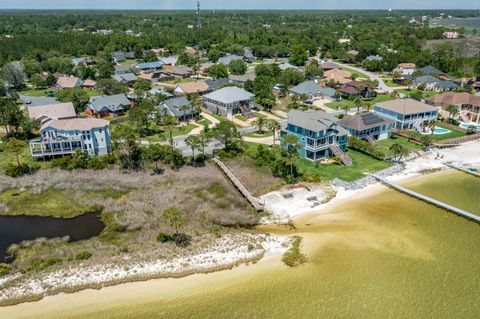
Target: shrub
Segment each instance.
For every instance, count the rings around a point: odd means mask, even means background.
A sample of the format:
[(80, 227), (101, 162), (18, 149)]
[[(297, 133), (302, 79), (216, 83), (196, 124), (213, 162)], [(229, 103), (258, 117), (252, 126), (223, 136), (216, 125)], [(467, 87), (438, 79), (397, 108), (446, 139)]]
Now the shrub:
[(174, 234), (172, 237), (172, 238), (177, 246), (180, 247), (185, 247), (189, 246), (192, 238), (188, 235), (183, 233), (178, 233), (180, 234)]
[(300, 245), (302, 240), (302, 237), (296, 236), (294, 236), (291, 244), (291, 248), (286, 252), (282, 255), (282, 260), (286, 265), (290, 267), (294, 267), (302, 264), (306, 262), (307, 260), (305, 255), (301, 253), (300, 249)]
[(216, 195), (217, 198), (220, 198), (225, 197), (226, 192), (225, 188), (221, 185), (217, 183), (214, 184), (208, 188), (208, 192), (212, 194), (212, 195)]
[(348, 143), (349, 148), (351, 148), (359, 151), (369, 155), (380, 160), (384, 159), (386, 155), (381, 151), (379, 149), (372, 145), (367, 142), (355, 137), (350, 137)]
[(0, 277), (7, 275), (10, 271), (10, 266), (7, 264), (1, 263), (0, 266)]
[(18, 177), (34, 173), (36, 169), (37, 168), (33, 166), (29, 166), (28, 164), (15, 165), (11, 163), (7, 164), (4, 170), (5, 175), (12, 177)]
[(32, 260), (30, 266), (30, 270), (43, 270), (51, 266), (62, 262), (62, 259), (60, 258), (50, 258), (45, 260), (41, 259), (36, 259)]
[(75, 259), (78, 260), (88, 260), (91, 256), (92, 258), (92, 253), (88, 252), (89, 251), (85, 251), (83, 252), (82, 252), (76, 255)]
[(172, 240), (172, 237), (169, 235), (165, 233), (159, 233), (157, 236), (157, 241), (164, 243), (168, 242)]
[(472, 135), (476, 133), (477, 133), (477, 129), (476, 126), (471, 125), (467, 128), (466, 135)]

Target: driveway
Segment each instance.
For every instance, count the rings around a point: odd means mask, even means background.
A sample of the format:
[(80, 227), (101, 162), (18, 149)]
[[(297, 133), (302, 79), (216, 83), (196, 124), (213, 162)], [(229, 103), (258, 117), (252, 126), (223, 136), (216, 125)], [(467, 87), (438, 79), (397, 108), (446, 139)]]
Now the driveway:
[(26, 104), (26, 106), (37, 106), (41, 105), (54, 104), (59, 102), (53, 97), (38, 97), (22, 95), (19, 95), (19, 97), (24, 103), (28, 100), (32, 101), (31, 102), (30, 104)]
[(391, 93), (394, 91), (393, 88), (388, 87), (380, 76), (374, 73), (367, 71), (362, 68), (356, 67), (351, 65), (343, 64), (338, 62), (334, 62), (342, 67), (346, 67), (351, 69), (357, 72), (362, 73), (368, 76), (372, 81), (374, 80), (378, 81), (378, 87), (376, 91), (379, 93)]

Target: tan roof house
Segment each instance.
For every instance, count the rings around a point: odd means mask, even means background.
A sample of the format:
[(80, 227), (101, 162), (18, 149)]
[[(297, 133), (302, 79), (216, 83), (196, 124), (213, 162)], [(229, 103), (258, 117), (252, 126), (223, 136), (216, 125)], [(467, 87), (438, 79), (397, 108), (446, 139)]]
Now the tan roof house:
[(182, 94), (197, 94), (201, 95), (205, 94), (209, 90), (209, 86), (208, 85), (205, 81), (197, 81), (193, 82), (190, 82), (177, 85), (176, 90), (175, 88), (175, 93)]
[(81, 87), (83, 83), (84, 82), (80, 79), (72, 76), (73, 77), (60, 77), (57, 79), (57, 83), (53, 86), (53, 89), (58, 90), (71, 89), (69, 88)]
[(329, 70), (324, 73), (324, 81), (327, 82), (332, 80), (336, 83), (343, 84), (350, 82), (352, 74), (349, 72), (344, 70), (338, 69), (331, 69), (333, 70)]
[(72, 102), (64, 103), (33, 106), (29, 106), (27, 109), (30, 118), (31, 118), (42, 124), (52, 120), (70, 119), (78, 117), (77, 116)]

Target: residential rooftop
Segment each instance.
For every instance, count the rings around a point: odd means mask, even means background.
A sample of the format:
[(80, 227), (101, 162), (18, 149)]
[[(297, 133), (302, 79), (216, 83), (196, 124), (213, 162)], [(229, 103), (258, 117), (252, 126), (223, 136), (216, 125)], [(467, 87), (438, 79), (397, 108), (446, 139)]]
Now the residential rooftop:
[(375, 104), (375, 105), (387, 110), (406, 115), (426, 112), (438, 110), (432, 106), (415, 100), (410, 98), (407, 99), (399, 99), (381, 102)]
[(46, 123), (42, 126), (41, 130), (48, 128), (54, 128), (59, 130), (68, 131), (73, 131), (71, 130), (80, 131), (86, 131), (90, 130), (94, 128), (99, 128), (104, 127), (109, 125), (109, 121), (93, 118), (76, 118), (72, 119), (53, 120)]
[(251, 93), (243, 89), (236, 87), (226, 87), (205, 95), (205, 98), (227, 104), (233, 103), (239, 101), (249, 100), (254, 98), (254, 94)]

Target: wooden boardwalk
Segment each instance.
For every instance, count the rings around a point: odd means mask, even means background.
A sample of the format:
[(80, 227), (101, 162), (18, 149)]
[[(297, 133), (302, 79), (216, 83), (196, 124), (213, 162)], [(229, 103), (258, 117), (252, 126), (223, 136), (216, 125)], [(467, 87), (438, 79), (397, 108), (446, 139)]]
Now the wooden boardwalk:
[(239, 191), (247, 200), (257, 211), (264, 211), (264, 206), (258, 202), (258, 199), (251, 194), (249, 190), (245, 187), (238, 177), (232, 172), (228, 166), (224, 164), (221, 160), (214, 156), (213, 161), (227, 177)]
[(448, 164), (444, 164), (449, 167), (457, 170), (477, 177), (480, 177), (480, 173), (478, 172), (471, 171), (467, 169), (450, 164), (446, 163)]
[(389, 181), (385, 179), (374, 174), (372, 176), (387, 186), (428, 203), (454, 213), (458, 215), (474, 221), (480, 224), (480, 216), (471, 213), (445, 203), (439, 201), (411, 190)]

